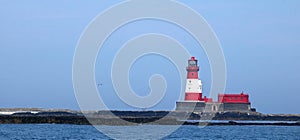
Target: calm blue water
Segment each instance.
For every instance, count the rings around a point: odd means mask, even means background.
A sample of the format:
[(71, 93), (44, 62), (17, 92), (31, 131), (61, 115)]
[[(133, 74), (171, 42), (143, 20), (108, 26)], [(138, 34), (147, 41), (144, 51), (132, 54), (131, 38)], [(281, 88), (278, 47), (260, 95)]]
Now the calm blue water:
[[(169, 135), (162, 139), (300, 139), (300, 126), (209, 126), (202, 128), (195, 126), (181, 126), (181, 127)], [(0, 140), (13, 139), (51, 139), (55, 140), (70, 139), (112, 139), (100, 132), (92, 126), (84, 125), (69, 125), (47, 124), (6, 124), (4, 125), (0, 125)], [(141, 125), (139, 126), (97, 126), (101, 129), (109, 130), (110, 135), (111, 135), (118, 139), (155, 139), (166, 134), (166, 130), (170, 129), (175, 126), (149, 125)], [(135, 132), (139, 129), (139, 133)], [(152, 133), (154, 131), (160, 133)]]

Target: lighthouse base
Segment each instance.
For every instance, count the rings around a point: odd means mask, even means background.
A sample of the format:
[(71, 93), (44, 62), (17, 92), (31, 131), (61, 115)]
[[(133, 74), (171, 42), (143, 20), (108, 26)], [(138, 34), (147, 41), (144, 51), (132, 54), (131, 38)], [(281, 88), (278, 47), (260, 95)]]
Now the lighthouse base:
[(180, 102), (176, 102), (176, 111), (180, 111), (193, 112), (200, 112), (204, 111), (205, 107), (205, 102), (193, 101), (184, 101)]
[(176, 111), (193, 112), (217, 112), (222, 111), (220, 112), (227, 111), (234, 111), (243, 112), (247, 112), (251, 111), (251, 108), (250, 103), (223, 103), (215, 102), (189, 101), (179, 101), (177, 102), (176, 103)]

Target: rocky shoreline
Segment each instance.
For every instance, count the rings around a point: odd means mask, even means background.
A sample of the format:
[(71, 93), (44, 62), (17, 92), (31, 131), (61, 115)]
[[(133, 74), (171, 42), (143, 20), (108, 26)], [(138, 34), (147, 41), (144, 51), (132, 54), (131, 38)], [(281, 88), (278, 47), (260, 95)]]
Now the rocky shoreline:
[(67, 124), (88, 125), (92, 124), (101, 125), (138, 125), (142, 124), (157, 125), (273, 125), (296, 126), (300, 126), (300, 115), (294, 114), (264, 114), (256, 112), (214, 112), (216, 113), (208, 112), (204, 113), (194, 112), (195, 113), (187, 112), (165, 111), (89, 111), (83, 112), (68, 110), (57, 110), (35, 109), (12, 110), (8, 110), (0, 109), (0, 124), (41, 124), (45, 123), (56, 124)]

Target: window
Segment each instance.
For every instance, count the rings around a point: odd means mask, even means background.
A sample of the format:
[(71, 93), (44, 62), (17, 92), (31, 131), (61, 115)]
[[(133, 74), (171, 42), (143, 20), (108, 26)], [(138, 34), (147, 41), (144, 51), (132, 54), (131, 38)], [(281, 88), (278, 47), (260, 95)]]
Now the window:
[(216, 111), (216, 107), (217, 106), (213, 105), (212, 111)]
[(196, 66), (196, 61), (190, 60), (189, 63), (190, 66)]

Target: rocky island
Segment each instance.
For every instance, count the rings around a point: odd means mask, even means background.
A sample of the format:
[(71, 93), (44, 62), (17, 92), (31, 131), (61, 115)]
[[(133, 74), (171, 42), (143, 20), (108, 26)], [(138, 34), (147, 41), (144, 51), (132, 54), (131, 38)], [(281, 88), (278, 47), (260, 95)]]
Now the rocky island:
[[(4, 108), (0, 110), (0, 124), (38, 124), (36, 123), (65, 124), (90, 125), (90, 124), (105, 125), (136, 125), (143, 124), (166, 125), (236, 125), (275, 125), (296, 126), (300, 126), (300, 114), (264, 114), (257, 112), (194, 112), (172, 111), (83, 111), (83, 112), (71, 110), (59, 109), (50, 109), (28, 108), (16, 108), (10, 109)], [(119, 121), (124, 120), (126, 121)]]

